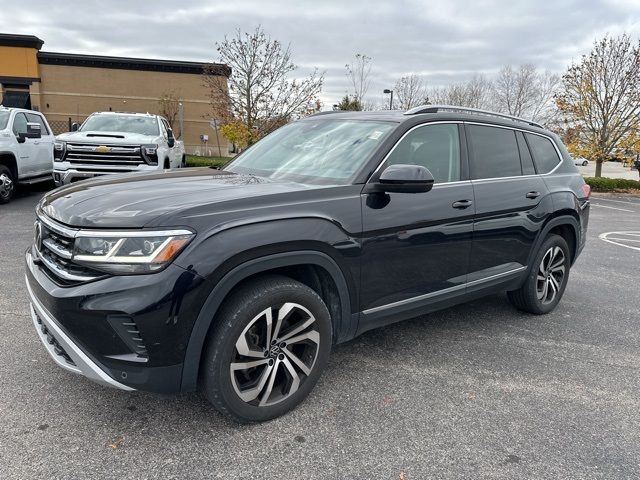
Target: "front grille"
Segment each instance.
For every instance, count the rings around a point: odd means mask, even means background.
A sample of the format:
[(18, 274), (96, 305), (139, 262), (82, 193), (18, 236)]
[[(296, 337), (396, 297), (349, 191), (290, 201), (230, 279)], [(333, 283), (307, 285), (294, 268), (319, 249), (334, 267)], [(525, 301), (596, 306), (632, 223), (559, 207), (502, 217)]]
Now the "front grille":
[(74, 242), (73, 230), (57, 225), (53, 221), (39, 217), (35, 225), (35, 246), (39, 261), (45, 267), (47, 272), (52, 279), (63, 286), (73, 285), (84, 282), (94, 280), (105, 274), (73, 262), (72, 257)]
[(52, 333), (43, 322), (38, 314), (34, 310), (37, 322), (40, 328), (48, 343), (53, 346), (54, 353), (59, 356), (67, 363), (72, 366), (76, 366), (75, 362), (71, 358)]
[(144, 157), (140, 145), (111, 145), (107, 144), (103, 145), (76, 143), (66, 143), (66, 153), (64, 159), (72, 164), (97, 165), (122, 166), (135, 166), (148, 163)]

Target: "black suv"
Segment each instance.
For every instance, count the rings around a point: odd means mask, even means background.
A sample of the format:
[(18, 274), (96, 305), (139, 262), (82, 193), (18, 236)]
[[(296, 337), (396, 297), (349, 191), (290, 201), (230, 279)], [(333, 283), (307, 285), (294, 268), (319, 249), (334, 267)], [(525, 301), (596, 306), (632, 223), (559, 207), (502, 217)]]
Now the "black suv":
[(423, 106), (406, 112), (347, 112), (320, 114), (286, 125), (242, 153), (222, 170), (204, 168), (100, 178), (75, 183), (46, 195), (37, 206), (34, 244), (26, 253), (26, 275), (34, 325), (47, 350), (61, 367), (110, 386), (167, 393), (190, 391), (200, 387), (218, 410), (239, 421), (266, 421), (290, 410), (308, 395), (325, 367), (332, 346), (375, 328), (502, 290), (518, 309), (540, 315), (553, 310), (566, 288), (570, 268), (585, 245), (590, 193), (559, 137), (533, 122), (488, 112), (454, 107)]

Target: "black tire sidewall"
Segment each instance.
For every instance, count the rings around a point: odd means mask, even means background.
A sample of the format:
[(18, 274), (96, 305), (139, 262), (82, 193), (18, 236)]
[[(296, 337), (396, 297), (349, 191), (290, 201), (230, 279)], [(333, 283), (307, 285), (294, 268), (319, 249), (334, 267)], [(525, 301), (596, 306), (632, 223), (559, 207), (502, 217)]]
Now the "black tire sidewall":
[[(282, 281), (274, 283), (272, 279), (268, 288), (254, 296), (247, 302), (248, 298), (241, 295), (225, 304), (222, 309), (218, 318), (219, 323), (213, 333), (207, 354), (206, 366), (205, 393), (216, 407), (222, 406), (222, 412), (242, 422), (263, 421), (273, 419), (286, 413), (303, 401), (315, 385), (327, 364), (332, 342), (332, 327), (329, 312), (319, 296), (306, 285), (282, 277)], [(321, 341), (315, 364), (311, 374), (303, 380), (299, 388), (291, 397), (272, 406), (257, 407), (248, 404), (238, 397), (233, 387), (229, 372), (229, 367), (234, 351), (235, 343), (246, 326), (255, 316), (270, 306), (279, 306), (287, 302), (298, 303), (309, 309), (316, 319)], [(252, 287), (260, 289), (258, 284)]]
[[(555, 308), (562, 298), (568, 282), (570, 270), (570, 251), (567, 243), (560, 235), (551, 235), (541, 246), (536, 256), (528, 277), (525, 287), (527, 290), (527, 295), (531, 300), (537, 311), (542, 314), (551, 312)], [(565, 259), (564, 265), (565, 267), (565, 272), (560, 289), (553, 301), (548, 304), (544, 304), (537, 298), (537, 276), (540, 264), (546, 252), (554, 246), (560, 247), (564, 253)]]

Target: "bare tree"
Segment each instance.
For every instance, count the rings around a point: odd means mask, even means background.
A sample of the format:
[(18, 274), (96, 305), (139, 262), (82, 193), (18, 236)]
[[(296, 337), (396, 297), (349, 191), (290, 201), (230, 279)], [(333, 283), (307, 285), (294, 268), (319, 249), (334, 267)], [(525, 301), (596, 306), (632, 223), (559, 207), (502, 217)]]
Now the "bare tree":
[(253, 32), (242, 33), (238, 28), (233, 36), (225, 36), (223, 41), (215, 44), (221, 62), (232, 68), (228, 83), (220, 80), (219, 65), (210, 65), (205, 71), (205, 84), (210, 88), (210, 96), (214, 115), (222, 119), (223, 123), (236, 126), (245, 132), (250, 144), (293, 118), (305, 115), (314, 110), (324, 81), (324, 75), (315, 70), (303, 79), (289, 78), (297, 68), (292, 61), (290, 45), (284, 46), (278, 41), (270, 38), (259, 25)]
[(468, 81), (461, 83), (433, 89), (429, 95), (430, 103), (437, 104), (451, 105), (475, 108), (491, 108), (491, 99), (492, 85), (491, 81), (481, 74), (474, 74)]
[(401, 77), (396, 83), (393, 89), (395, 102), (394, 105), (401, 110), (407, 110), (416, 106), (424, 104), (428, 102), (428, 97), (425, 83), (422, 77), (414, 74)]
[(360, 105), (364, 105), (364, 98), (366, 95), (370, 85), (370, 76), (372, 65), (371, 63), (372, 59), (366, 55), (358, 53), (350, 64), (346, 64), (347, 76), (351, 81), (354, 91), (352, 96)]
[(573, 153), (586, 156), (596, 161), (596, 177), (601, 176), (603, 162), (611, 158), (617, 150), (625, 145), (637, 129), (640, 115), (640, 43), (633, 43), (627, 34), (617, 37), (607, 36), (596, 42), (590, 53), (582, 56), (579, 62), (572, 64), (562, 78), (562, 88), (556, 98), (557, 104), (568, 126), (573, 132), (575, 142), (569, 146)]
[[(165, 118), (174, 132), (176, 131), (176, 121), (178, 118), (180, 106), (179, 94), (175, 90), (170, 90), (162, 93), (158, 101), (159, 114)], [(178, 132), (175, 137), (179, 138), (181, 136), (182, 132)]]
[(533, 64), (525, 64), (516, 69), (509, 65), (504, 66), (499, 72), (493, 83), (494, 108), (501, 112), (516, 116), (529, 118), (533, 120), (539, 120), (543, 118), (548, 118), (553, 108), (553, 98), (560, 81), (559, 76), (546, 72), (540, 73)]

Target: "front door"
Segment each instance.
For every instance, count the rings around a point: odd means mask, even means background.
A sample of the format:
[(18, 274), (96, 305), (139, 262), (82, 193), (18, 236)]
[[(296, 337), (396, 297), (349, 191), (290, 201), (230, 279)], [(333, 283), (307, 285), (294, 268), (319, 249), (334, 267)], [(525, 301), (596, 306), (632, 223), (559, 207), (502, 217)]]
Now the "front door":
[(361, 282), (360, 296), (362, 312), (359, 329), (363, 331), (389, 322), (391, 316), (399, 320), (413, 310), (438, 299), (443, 295), (460, 293), (464, 291), (471, 247), (474, 210), (473, 188), (466, 175), (466, 159), (460, 141), (460, 125), (455, 123), (424, 124), (412, 129), (398, 142), (372, 180), (376, 180), (379, 173), (390, 164), (413, 164), (422, 165), (429, 169), (436, 181), (431, 192), (413, 194), (401, 193), (375, 193), (362, 195), (363, 228)]
[(41, 138), (37, 139), (28, 139), (25, 143), (32, 142), (34, 149), (33, 148), (34, 157), (33, 162), (35, 175), (48, 173), (52, 171), (53, 167), (53, 146), (54, 138), (46, 123), (40, 114), (34, 113), (28, 113), (26, 114), (28, 122), (39, 123), (41, 130)]
[(24, 112), (17, 112), (14, 117), (12, 128), (17, 144), (16, 148), (18, 155), (17, 161), (18, 165), (18, 174), (19, 178), (24, 178), (32, 176), (38, 172), (37, 150), (34, 139), (26, 138), (24, 142), (20, 143), (18, 140), (19, 134), (27, 134), (27, 125), (28, 121)]

